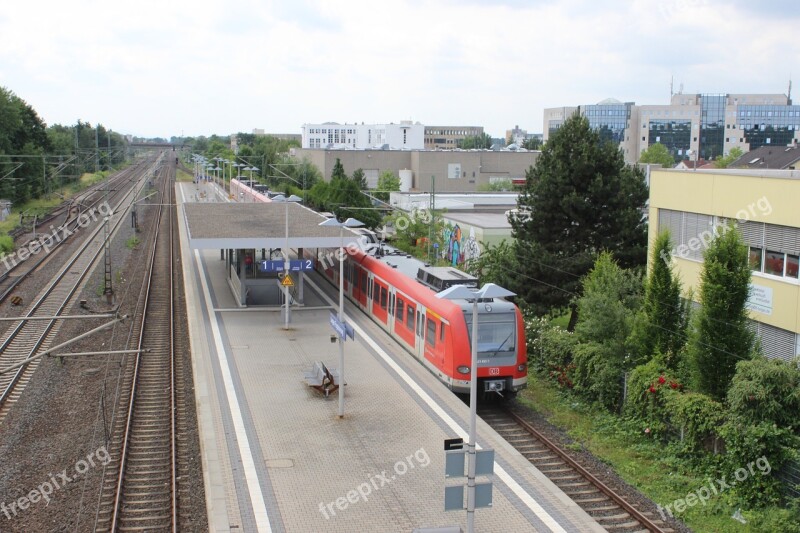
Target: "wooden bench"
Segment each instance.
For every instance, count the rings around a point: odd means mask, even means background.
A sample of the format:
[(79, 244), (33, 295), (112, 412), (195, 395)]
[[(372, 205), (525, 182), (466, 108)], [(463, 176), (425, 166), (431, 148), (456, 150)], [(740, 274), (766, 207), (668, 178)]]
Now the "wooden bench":
[(318, 361), (314, 363), (310, 372), (305, 372), (304, 377), (308, 385), (322, 393), (327, 397), (331, 393), (337, 391), (339, 387), (338, 378), (338, 373), (335, 369), (330, 371), (323, 363)]

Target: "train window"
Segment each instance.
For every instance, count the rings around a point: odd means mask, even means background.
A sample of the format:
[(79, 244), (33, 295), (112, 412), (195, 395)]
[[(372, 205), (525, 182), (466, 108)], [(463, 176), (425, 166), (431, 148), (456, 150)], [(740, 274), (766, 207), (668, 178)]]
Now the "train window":
[(417, 310), (416, 317), (416, 324), (417, 322), (416, 333), (417, 337), (422, 337), (423, 333), (422, 314), (418, 311)]
[(414, 331), (415, 325), (414, 319), (415, 309), (410, 303), (407, 307), (407, 315), (406, 324), (409, 330)]
[(427, 324), (427, 329), (426, 340), (427, 344), (433, 347), (435, 346), (436, 334), (436, 322), (428, 317)]
[(402, 299), (398, 298), (396, 300), (397, 311), (396, 316), (397, 322), (398, 320), (401, 324), (403, 322), (404, 318), (404, 302)]
[(445, 325), (446, 324), (442, 323), (440, 329), (440, 342), (444, 342), (445, 334)]
[(389, 296), (389, 314), (392, 315), (394, 314), (394, 303), (395, 299), (394, 294), (390, 293)]
[(388, 293), (386, 288), (382, 287), (381, 286), (380, 293), (380, 305), (382, 309), (386, 310), (387, 308), (387, 303)]
[(379, 285), (377, 283), (373, 284), (373, 299), (376, 305), (378, 304), (380, 297), (380, 289)]

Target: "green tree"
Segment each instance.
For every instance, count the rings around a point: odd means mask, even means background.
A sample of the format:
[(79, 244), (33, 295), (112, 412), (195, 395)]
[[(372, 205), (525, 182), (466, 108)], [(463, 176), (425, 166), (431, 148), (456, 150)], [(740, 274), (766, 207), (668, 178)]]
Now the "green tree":
[(622, 269), (608, 252), (602, 252), (583, 282), (583, 294), (578, 300), (579, 318), (575, 328), (575, 334), (579, 343), (575, 350), (575, 389), (610, 409), (617, 410), (621, 404), (624, 372), (636, 365), (628, 355), (627, 340), (631, 331), (635, 312), (641, 303), (641, 281), (632, 271)]
[(648, 164), (659, 164), (666, 168), (673, 168), (676, 162), (675, 158), (669, 151), (667, 147), (660, 143), (655, 143), (641, 153), (639, 160), (639, 163)]
[(543, 144), (542, 139), (538, 137), (530, 137), (524, 141), (522, 147), (528, 150), (540, 150)]
[(694, 366), (697, 388), (718, 401), (724, 401), (738, 361), (752, 358), (754, 354), (754, 333), (747, 327), (748, 315), (746, 304), (749, 295), (751, 274), (748, 262), (748, 248), (738, 231), (723, 227), (705, 252), (699, 294), (701, 307), (696, 313), (688, 347)]
[(340, 159), (341, 158), (337, 158), (331, 173), (331, 181), (339, 179), (348, 179), (346, 174), (343, 166)]
[(395, 175), (393, 171), (389, 170), (384, 170), (379, 176), (377, 184), (377, 189), (375, 193), (375, 197), (384, 202), (388, 202), (390, 198), (390, 192), (400, 190), (400, 181), (399, 177)]
[(515, 188), (511, 179), (502, 179), (490, 183), (482, 184), (477, 188), (478, 191), (495, 192), (500, 192), (511, 191)]
[(366, 177), (363, 169), (359, 168), (354, 171), (351, 180), (358, 184), (359, 188), (363, 191), (368, 189)]
[(509, 240), (503, 240), (497, 245), (486, 244), (483, 250), (478, 257), (467, 261), (464, 266), (465, 271), (479, 278), (480, 284), (490, 283), (494, 283), (503, 287), (509, 287), (514, 283), (513, 274), (518, 268), (516, 264), (517, 260), (514, 252), (514, 248)]
[[(648, 194), (642, 171), (625, 164), (622, 152), (614, 144), (601, 141), (599, 134), (590, 128), (588, 120), (576, 113), (566, 121), (549, 139), (535, 165), (526, 175), (526, 186), (518, 200), (519, 211), (527, 214), (510, 218), (520, 266), (515, 290), (537, 314), (546, 314), (555, 308), (567, 306), (580, 291), (580, 280), (592, 267), (596, 254), (604, 250), (612, 252), (623, 268), (642, 267), (646, 261), (646, 223), (643, 217), (643, 210)], [(569, 328), (573, 329), (577, 317), (574, 306)]]
[(735, 147), (730, 150), (729, 155), (718, 158), (715, 162), (715, 168), (726, 168), (735, 161), (740, 158), (743, 154), (743, 150), (738, 147)]
[(657, 238), (653, 246), (650, 265), (650, 271), (646, 281), (644, 300), (641, 312), (642, 320), (638, 320), (633, 335), (635, 344), (641, 356), (648, 357), (656, 353), (662, 354), (667, 368), (676, 371), (678, 364), (678, 355), (686, 342), (686, 332), (689, 309), (688, 301), (682, 300), (681, 295), (682, 290), (680, 281), (675, 274), (670, 262), (672, 246), (669, 232), (663, 231)]
[(492, 137), (485, 133), (481, 135), (473, 136), (468, 136), (458, 142), (458, 147), (462, 149), (490, 149), (492, 145)]

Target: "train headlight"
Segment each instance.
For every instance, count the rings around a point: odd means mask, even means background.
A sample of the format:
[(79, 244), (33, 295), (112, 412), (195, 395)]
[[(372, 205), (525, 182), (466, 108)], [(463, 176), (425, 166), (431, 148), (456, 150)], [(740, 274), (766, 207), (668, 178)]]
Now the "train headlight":
[(467, 375), (470, 374), (470, 367), (463, 365), (457, 367), (457, 370), (459, 373)]
[(517, 370), (520, 372), (524, 372), (526, 369), (526, 364), (520, 364), (519, 366), (518, 364)]

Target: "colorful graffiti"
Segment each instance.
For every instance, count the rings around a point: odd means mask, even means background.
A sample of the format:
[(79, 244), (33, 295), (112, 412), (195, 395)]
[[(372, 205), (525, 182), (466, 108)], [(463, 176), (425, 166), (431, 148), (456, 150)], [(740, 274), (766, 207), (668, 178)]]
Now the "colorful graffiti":
[(453, 266), (458, 266), (462, 265), (467, 261), (477, 258), (480, 254), (480, 249), (475, 236), (474, 228), (470, 228), (469, 236), (465, 237), (462, 230), (458, 224), (453, 225), (448, 223), (445, 227), (443, 232), (444, 242), (442, 253), (442, 257), (448, 261)]

